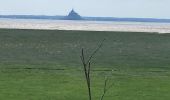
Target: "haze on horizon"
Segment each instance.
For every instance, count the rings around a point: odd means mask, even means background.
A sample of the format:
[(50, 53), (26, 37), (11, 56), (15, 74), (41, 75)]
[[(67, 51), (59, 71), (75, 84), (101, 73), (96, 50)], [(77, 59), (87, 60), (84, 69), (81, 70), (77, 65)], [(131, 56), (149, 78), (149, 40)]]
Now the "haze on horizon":
[(125, 17), (144, 18), (165, 18), (170, 19), (170, 15), (169, 11), (170, 7), (170, 0), (1, 0), (0, 3), (0, 15), (67, 15), (69, 11), (73, 8), (82, 16), (86, 16), (105, 17)]

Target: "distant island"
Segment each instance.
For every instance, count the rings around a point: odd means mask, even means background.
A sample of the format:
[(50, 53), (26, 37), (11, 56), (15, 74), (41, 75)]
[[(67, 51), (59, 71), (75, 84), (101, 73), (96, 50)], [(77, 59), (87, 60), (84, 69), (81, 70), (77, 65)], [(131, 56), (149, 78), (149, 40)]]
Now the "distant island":
[(164, 19), (148, 18), (125, 18), (109, 17), (88, 17), (80, 16), (73, 8), (69, 13), (68, 15), (64, 16), (54, 16), (38, 15), (0, 15), (0, 18), (4, 18), (19, 19), (43, 19), (58, 20), (78, 20), (93, 21), (115, 21), (122, 22), (120, 21), (125, 22), (153, 22), (166, 23), (170, 23), (170, 19)]
[(78, 13), (73, 10), (75, 9), (72, 9), (68, 15), (69, 16), (67, 16), (63, 19), (68, 20), (83, 20), (83, 19)]

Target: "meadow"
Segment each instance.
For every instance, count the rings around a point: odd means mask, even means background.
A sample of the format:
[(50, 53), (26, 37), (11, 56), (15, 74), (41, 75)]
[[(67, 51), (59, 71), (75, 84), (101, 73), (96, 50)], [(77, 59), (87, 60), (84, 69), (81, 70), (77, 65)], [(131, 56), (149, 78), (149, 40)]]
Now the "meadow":
[(99, 100), (101, 96), (103, 88), (105, 76), (109, 74), (112, 69), (113, 71), (109, 84), (114, 84), (105, 96), (104, 100), (170, 100), (170, 34), (145, 33), (139, 32), (114, 32), (82, 31), (71, 31), (49, 30), (32, 30), (10, 29), (0, 29), (0, 100), (88, 100), (88, 96), (83, 69), (80, 58), (81, 52), (81, 48), (84, 48), (86, 53), (86, 57), (91, 54), (91, 53), (105, 37), (106, 40), (101, 48), (92, 61), (92, 95), (93, 100)]

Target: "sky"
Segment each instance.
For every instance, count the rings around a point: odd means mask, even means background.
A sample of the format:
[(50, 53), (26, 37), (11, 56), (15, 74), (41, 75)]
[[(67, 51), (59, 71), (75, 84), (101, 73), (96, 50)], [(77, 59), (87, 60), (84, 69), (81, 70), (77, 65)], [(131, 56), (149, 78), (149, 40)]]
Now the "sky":
[(170, 0), (0, 0), (0, 14), (3, 15), (67, 15), (72, 8), (82, 16), (86, 16), (103, 17), (120, 17), (125, 18), (123, 17), (143, 18), (165, 18), (170, 19)]

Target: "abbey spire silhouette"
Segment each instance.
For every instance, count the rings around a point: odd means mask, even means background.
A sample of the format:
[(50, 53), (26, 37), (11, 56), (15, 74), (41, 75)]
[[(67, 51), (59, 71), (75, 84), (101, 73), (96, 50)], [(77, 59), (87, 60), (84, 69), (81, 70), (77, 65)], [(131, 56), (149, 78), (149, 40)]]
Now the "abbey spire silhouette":
[(75, 11), (73, 8), (66, 17), (67, 20), (82, 20), (82, 17), (76, 12)]

